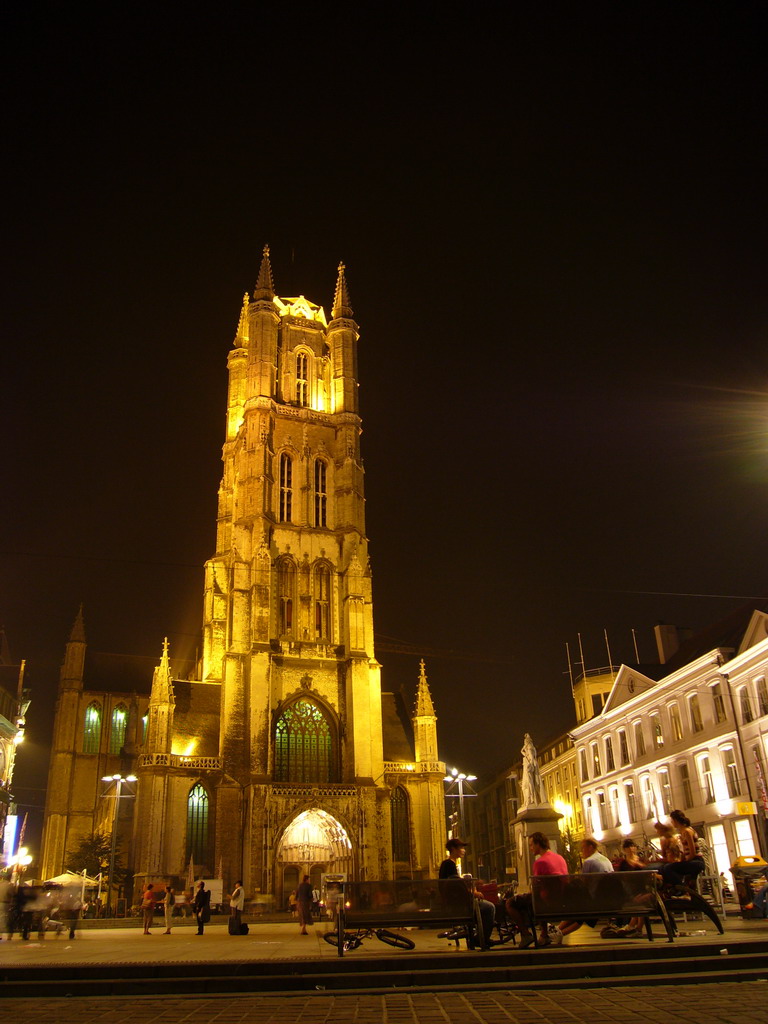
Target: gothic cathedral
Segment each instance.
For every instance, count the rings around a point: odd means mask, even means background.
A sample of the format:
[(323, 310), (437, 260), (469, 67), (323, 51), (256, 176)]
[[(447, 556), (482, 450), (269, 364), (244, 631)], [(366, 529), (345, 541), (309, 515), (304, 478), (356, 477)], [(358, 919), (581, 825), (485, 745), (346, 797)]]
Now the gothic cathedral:
[[(444, 844), (443, 765), (438, 759), (436, 718), (422, 661), (414, 710), (409, 714), (400, 693), (383, 692), (374, 646), (371, 574), (365, 525), (357, 366), (358, 327), (354, 321), (343, 264), (339, 267), (331, 318), (305, 297), (281, 298), (275, 295), (269, 250), (265, 247), (253, 298), (245, 296), (234, 343), (228, 358), (229, 381), (222, 479), (218, 499), (216, 552), (205, 566), (202, 661), (187, 679), (174, 678), (167, 642), (147, 695), (109, 689), (89, 669), (82, 615), (75, 624), (61, 671), (46, 807), (42, 870), (45, 879), (71, 867), (71, 851), (92, 831), (117, 832), (138, 894), (144, 883), (171, 881), (183, 887), (188, 877), (221, 877), (227, 892), (238, 878), (265, 903), (281, 902), (305, 872), (319, 886), (327, 873), (358, 879), (435, 876)], [(138, 781), (125, 786), (136, 799), (117, 800), (106, 778), (131, 773)]]

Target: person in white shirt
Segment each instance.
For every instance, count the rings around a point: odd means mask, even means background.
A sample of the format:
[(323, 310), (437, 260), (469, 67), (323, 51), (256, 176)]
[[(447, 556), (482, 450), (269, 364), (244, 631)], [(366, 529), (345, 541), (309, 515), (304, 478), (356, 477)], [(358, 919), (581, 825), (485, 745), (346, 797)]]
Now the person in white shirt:
[[(581, 841), (582, 874), (614, 872), (613, 865), (609, 859), (598, 851), (598, 842), (593, 838), (589, 837)], [(562, 938), (566, 935), (577, 930), (585, 923), (594, 928), (597, 922), (597, 918), (573, 921), (564, 921), (549, 933), (550, 942), (554, 945), (562, 944)]]

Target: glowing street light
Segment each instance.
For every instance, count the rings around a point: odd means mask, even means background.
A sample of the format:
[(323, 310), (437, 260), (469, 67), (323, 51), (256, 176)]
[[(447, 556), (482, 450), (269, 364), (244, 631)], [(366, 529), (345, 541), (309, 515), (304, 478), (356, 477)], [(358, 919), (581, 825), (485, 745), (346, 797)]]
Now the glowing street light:
[(113, 817), (110, 855), (109, 866), (109, 883), (107, 891), (107, 900), (106, 909), (108, 913), (111, 906), (111, 899), (113, 884), (113, 871), (116, 847), (117, 829), (119, 817), (119, 810), (121, 794), (123, 783), (132, 783), (137, 781), (137, 777), (131, 774), (125, 777), (118, 773), (102, 777), (102, 781), (106, 783), (114, 783), (116, 788), (115, 795), (115, 811)]
[[(466, 839), (465, 829), (464, 800), (465, 796), (470, 797), (478, 795), (472, 789), (471, 783), (477, 780), (477, 776), (473, 774), (469, 774), (462, 772), (455, 768), (447, 768), (448, 773), (444, 778), (444, 782), (452, 784), (446, 793), (446, 798), (458, 798), (459, 802), (459, 830), (462, 838)], [(457, 792), (452, 793), (450, 790), (452, 785), (457, 787)], [(465, 793), (465, 785), (469, 791)]]

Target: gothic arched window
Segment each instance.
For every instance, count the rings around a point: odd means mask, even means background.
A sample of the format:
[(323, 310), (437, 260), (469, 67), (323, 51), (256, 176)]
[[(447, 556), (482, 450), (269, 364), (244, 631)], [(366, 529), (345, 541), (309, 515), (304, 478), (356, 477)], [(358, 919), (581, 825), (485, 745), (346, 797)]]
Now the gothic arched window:
[(102, 713), (100, 704), (94, 701), (88, 705), (85, 714), (83, 741), (83, 753), (90, 754), (98, 753), (100, 744), (101, 722)]
[(109, 749), (109, 753), (114, 754), (119, 754), (125, 742), (128, 714), (127, 708), (122, 703), (113, 709), (111, 721), (111, 725)]
[(327, 523), (327, 464), (321, 459), (316, 459), (314, 469), (314, 527), (326, 527)]
[(275, 780), (283, 782), (301, 782), (324, 783), (336, 781), (332, 753), (333, 744), (330, 725), (320, 708), (308, 700), (299, 700), (284, 711), (277, 721), (275, 732)]
[(187, 808), (187, 840), (186, 861), (191, 857), (194, 864), (205, 864), (208, 858), (209, 806), (209, 799), (207, 791), (201, 783), (196, 783), (189, 792)]
[(299, 406), (307, 406), (309, 402), (308, 358), (306, 353), (300, 352), (296, 358), (296, 401)]
[(278, 611), (278, 636), (292, 635), (294, 631), (294, 617), (296, 582), (296, 570), (295, 563), (289, 557), (283, 557), (278, 561), (277, 572)]
[(321, 562), (315, 566), (313, 576), (313, 592), (315, 615), (315, 640), (329, 640), (331, 636), (331, 601), (330, 597), (331, 591), (331, 573), (327, 564)]
[(408, 796), (403, 786), (397, 786), (392, 792), (390, 806), (393, 862), (410, 862), (410, 840)]
[(283, 453), (280, 458), (279, 475), (279, 522), (292, 522), (292, 498), (293, 494), (292, 477), (292, 459), (287, 453)]

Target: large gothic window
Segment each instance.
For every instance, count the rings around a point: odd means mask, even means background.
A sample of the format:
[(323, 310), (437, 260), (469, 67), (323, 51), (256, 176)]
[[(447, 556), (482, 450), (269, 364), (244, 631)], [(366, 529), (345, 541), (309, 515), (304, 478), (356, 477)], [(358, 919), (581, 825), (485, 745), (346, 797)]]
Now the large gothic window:
[(294, 629), (294, 619), (296, 580), (296, 568), (292, 559), (285, 557), (279, 560), (277, 570), (278, 610), (278, 634), (282, 636), (293, 635)]
[(316, 459), (314, 469), (314, 527), (326, 527), (327, 523), (327, 464), (321, 459)]
[(409, 818), (408, 797), (406, 792), (402, 786), (398, 786), (392, 791), (390, 809), (391, 817), (392, 851), (393, 861), (409, 863), (410, 857)]
[(112, 754), (119, 754), (125, 742), (125, 738), (128, 715), (127, 709), (123, 703), (114, 708), (112, 715), (110, 736), (109, 751)]
[(292, 459), (287, 453), (283, 453), (280, 458), (280, 466), (279, 517), (280, 522), (292, 522), (292, 501), (293, 495), (292, 472)]
[(296, 401), (299, 406), (307, 406), (309, 402), (308, 358), (306, 353), (299, 353), (296, 358)]
[(331, 636), (330, 612), (331, 608), (330, 594), (331, 590), (331, 573), (327, 564), (321, 563), (315, 566), (313, 583), (315, 616), (315, 639), (320, 640), (329, 640)]
[(334, 781), (336, 773), (333, 768), (331, 727), (321, 711), (314, 703), (307, 700), (299, 700), (284, 711), (278, 720), (275, 731), (275, 781), (326, 783)]
[(97, 702), (93, 702), (87, 706), (85, 714), (83, 741), (83, 753), (88, 754), (95, 754), (99, 751), (101, 727), (101, 707)]
[(207, 792), (202, 784), (198, 783), (191, 788), (188, 798), (187, 815), (187, 842), (186, 859), (192, 858), (193, 864), (205, 864), (208, 858), (209, 806), (209, 798)]

